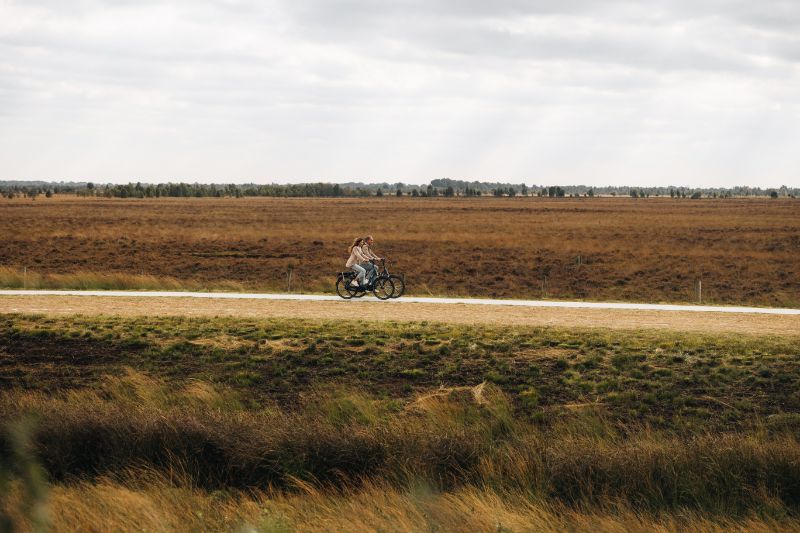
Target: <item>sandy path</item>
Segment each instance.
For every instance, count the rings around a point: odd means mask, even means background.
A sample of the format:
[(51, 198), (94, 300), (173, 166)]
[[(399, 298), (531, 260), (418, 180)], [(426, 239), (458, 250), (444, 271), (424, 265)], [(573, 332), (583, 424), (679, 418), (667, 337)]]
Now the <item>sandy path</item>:
[(745, 313), (692, 312), (618, 309), (552, 308), (423, 303), (338, 301), (239, 300), (217, 298), (115, 297), (30, 295), (20, 296), (5, 296), (0, 296), (0, 313), (32, 313), (52, 315), (66, 315), (70, 314), (135, 316), (150, 315), (175, 316), (228, 316), (270, 318), (339, 319), (364, 319), (380, 321), (423, 321), (471, 324), (514, 325), (625, 329), (656, 328), (680, 331), (740, 333), (774, 335), (800, 335), (800, 315), (772, 315)]

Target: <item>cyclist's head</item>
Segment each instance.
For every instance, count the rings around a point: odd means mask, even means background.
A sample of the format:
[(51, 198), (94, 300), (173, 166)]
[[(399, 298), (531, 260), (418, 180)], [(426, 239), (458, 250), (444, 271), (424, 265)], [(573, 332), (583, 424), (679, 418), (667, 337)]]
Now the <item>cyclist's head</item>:
[(372, 245), (374, 241), (372, 235), (367, 235), (367, 236), (363, 238), (363, 241), (367, 243), (368, 245)]
[(355, 239), (354, 240), (352, 244), (348, 249), (348, 253), (352, 253), (353, 248), (360, 246), (364, 240), (364, 239), (359, 237)]

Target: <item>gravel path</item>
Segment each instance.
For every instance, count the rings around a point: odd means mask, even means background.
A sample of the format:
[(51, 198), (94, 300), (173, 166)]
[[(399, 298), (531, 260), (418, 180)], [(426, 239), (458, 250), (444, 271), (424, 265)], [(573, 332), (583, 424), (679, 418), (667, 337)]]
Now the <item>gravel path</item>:
[(421, 321), (475, 324), (514, 325), (625, 329), (655, 328), (699, 332), (721, 332), (772, 335), (800, 335), (800, 310), (782, 309), (574, 302), (418, 298), (404, 297), (399, 300), (380, 302), (372, 298), (346, 301), (334, 296), (246, 294), (236, 293), (169, 293), (102, 291), (0, 291), (0, 313), (31, 313), (55, 315), (75, 314), (140, 316), (151, 315), (268, 317), (336, 320)]

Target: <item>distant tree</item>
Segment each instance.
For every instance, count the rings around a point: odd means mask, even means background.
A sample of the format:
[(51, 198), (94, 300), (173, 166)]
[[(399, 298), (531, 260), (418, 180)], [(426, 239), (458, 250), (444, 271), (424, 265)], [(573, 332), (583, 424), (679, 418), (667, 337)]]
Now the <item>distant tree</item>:
[(696, 191), (691, 195), (690, 199), (699, 199), (702, 197), (702, 193), (700, 191)]
[(769, 193), (770, 198), (776, 199), (779, 196), (777, 191), (773, 190)]
[(560, 198), (566, 197), (565, 196), (565, 190), (563, 189), (559, 186), (557, 186), (556, 189), (556, 196)]
[(414, 188), (411, 193), (412, 197), (417, 197), (419, 196), (419, 192), (418, 189)]
[(634, 198), (638, 198), (638, 193), (636, 189), (631, 189), (629, 192), (630, 197)]
[(398, 187), (396, 190), (396, 194), (395, 192), (396, 197), (402, 197), (403, 195), (403, 194), (402, 190)]
[(50, 198), (53, 196), (53, 192), (51, 189), (47, 189), (45, 195), (46, 198)]
[(520, 187), (520, 194), (523, 196), (528, 196), (528, 189), (527, 185), (523, 183)]
[(377, 197), (381, 197), (383, 196), (383, 192), (381, 188), (378, 188), (376, 194)]
[(674, 199), (676, 194), (674, 189), (670, 188), (670, 197)]
[(592, 198), (594, 197), (594, 193), (593, 189), (589, 189), (587, 195), (588, 193), (588, 197)]
[(507, 190), (507, 193), (509, 197), (515, 197), (516, 195), (516, 191), (513, 187), (509, 187)]
[(455, 191), (453, 187), (451, 186), (449, 186), (445, 189), (444, 196), (448, 197), (452, 197), (455, 196)]

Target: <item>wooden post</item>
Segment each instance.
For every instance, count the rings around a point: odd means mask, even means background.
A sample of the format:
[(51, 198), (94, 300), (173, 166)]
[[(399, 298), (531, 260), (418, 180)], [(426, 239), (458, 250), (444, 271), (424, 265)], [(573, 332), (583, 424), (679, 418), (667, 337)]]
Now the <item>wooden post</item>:
[(293, 267), (294, 266), (290, 265), (287, 268), (287, 292), (291, 292), (291, 284), (293, 272)]
[(698, 303), (702, 303), (702, 281), (700, 278), (698, 281)]
[(546, 275), (545, 275), (543, 279), (542, 286), (542, 297), (547, 297), (548, 290), (548, 286), (547, 285), (548, 279)]
[(27, 287), (27, 268), (25, 265), (23, 268), (23, 288), (26, 289)]

